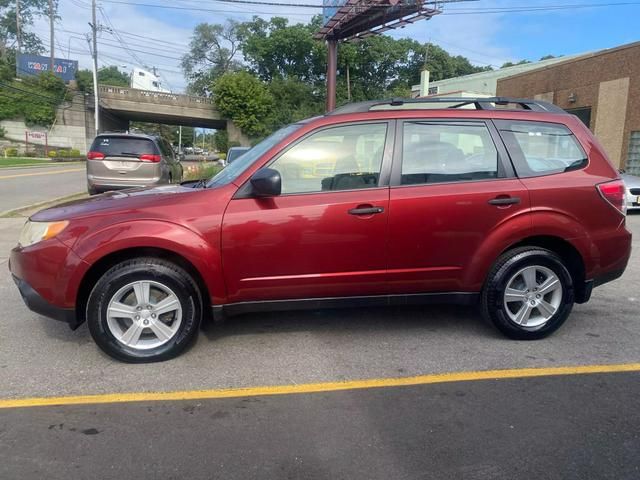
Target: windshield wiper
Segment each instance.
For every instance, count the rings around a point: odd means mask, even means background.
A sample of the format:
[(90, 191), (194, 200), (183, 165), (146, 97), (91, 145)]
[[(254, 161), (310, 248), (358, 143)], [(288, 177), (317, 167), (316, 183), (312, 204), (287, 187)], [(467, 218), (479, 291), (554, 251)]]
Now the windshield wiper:
[(193, 185), (193, 188), (207, 188), (207, 184), (209, 180), (209, 179), (204, 178), (206, 179), (201, 179), (197, 181), (198, 182)]

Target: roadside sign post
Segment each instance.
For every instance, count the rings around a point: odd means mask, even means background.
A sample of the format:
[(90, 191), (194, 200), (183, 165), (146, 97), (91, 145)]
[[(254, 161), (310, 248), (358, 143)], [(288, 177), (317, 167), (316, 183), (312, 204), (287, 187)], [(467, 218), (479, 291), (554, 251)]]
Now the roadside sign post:
[[(48, 136), (47, 132), (41, 132), (25, 130), (25, 153), (28, 151), (29, 139), (34, 140), (43, 140), (45, 149), (44, 152), (45, 157), (49, 156), (48, 155)], [(31, 142), (35, 145), (38, 143)], [(42, 143), (39, 144), (42, 145)]]

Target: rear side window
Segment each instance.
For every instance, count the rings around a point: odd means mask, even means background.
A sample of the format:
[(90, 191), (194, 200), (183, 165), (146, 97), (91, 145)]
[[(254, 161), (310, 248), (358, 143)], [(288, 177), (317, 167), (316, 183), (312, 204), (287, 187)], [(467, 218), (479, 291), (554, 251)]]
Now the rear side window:
[(508, 149), (519, 177), (532, 177), (564, 172), (582, 168), (588, 164), (587, 156), (572, 132), (564, 125), (540, 122), (529, 122), (500, 120), (495, 123)]
[(498, 153), (485, 122), (446, 123), (442, 122), (405, 122), (403, 129), (403, 147), (401, 177), (401, 185), (473, 181), (498, 177)]
[(100, 152), (107, 156), (138, 156), (142, 154), (159, 154), (155, 145), (151, 140), (140, 138), (117, 137), (97, 137), (94, 141), (90, 151)]

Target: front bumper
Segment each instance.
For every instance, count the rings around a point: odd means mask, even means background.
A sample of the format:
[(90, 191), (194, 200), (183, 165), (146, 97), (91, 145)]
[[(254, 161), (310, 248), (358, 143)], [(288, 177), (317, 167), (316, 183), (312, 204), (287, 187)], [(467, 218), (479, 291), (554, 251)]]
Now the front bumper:
[(16, 284), (24, 302), (29, 309), (36, 313), (56, 320), (66, 322), (73, 330), (79, 326), (77, 321), (75, 309), (67, 309), (58, 307), (53, 305), (48, 302), (39, 294), (25, 281), (12, 274), (13, 279)]

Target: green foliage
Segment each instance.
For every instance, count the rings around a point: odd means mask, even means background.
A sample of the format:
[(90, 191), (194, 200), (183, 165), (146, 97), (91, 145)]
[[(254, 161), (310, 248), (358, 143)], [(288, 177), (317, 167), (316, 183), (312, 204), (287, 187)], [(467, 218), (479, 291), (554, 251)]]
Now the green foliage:
[(217, 157), (221, 160), (225, 160), (226, 158), (226, 153), (223, 153), (221, 152), (217, 154)]
[[(20, 0), (20, 7), (21, 31), (21, 50), (26, 53), (40, 53), (42, 49), (42, 43), (37, 35), (28, 31), (28, 27), (32, 26), (34, 17), (48, 14), (48, 0)], [(0, 0), (0, 58), (4, 58), (10, 56), (10, 52), (17, 43), (16, 35), (17, 31), (16, 18), (16, 0)], [(57, 0), (53, 3), (57, 5)]]
[(224, 25), (202, 23), (196, 26), (190, 44), (190, 51), (182, 59), (182, 67), (186, 76), (190, 81), (189, 92), (194, 94), (207, 95), (211, 93), (211, 89), (216, 79), (226, 72), (240, 69), (241, 65), (239, 61), (234, 58), (239, 48), (238, 23), (232, 20), (228, 20)]
[(501, 68), (505, 68), (514, 66), (519, 65), (527, 64), (532, 63), (531, 61), (524, 59), (526, 60), (522, 60), (516, 63), (512, 62), (507, 62), (502, 65)]
[(47, 156), (50, 158), (54, 158), (58, 156), (58, 154), (56, 150), (49, 150)]
[(542, 61), (556, 58), (556, 56), (549, 54), (550, 55), (546, 55), (540, 58), (540, 61)]
[(63, 81), (52, 74), (47, 72), (36, 76), (25, 77), (19, 81), (10, 81), (5, 88), (5, 95), (0, 96), (0, 119), (16, 118), (23, 117), (27, 125), (33, 125), (50, 126), (55, 119), (56, 109), (66, 98), (66, 88)]
[(268, 133), (269, 118), (274, 106), (273, 97), (265, 85), (258, 79), (246, 71), (223, 74), (215, 83), (213, 89), (215, 104), (222, 115), (232, 119), (237, 126), (246, 134), (251, 137), (257, 137)]
[(4, 138), (6, 134), (6, 130), (5, 128), (0, 126), (0, 138)]
[(255, 73), (263, 80), (268, 82), (280, 78), (296, 78), (308, 84), (313, 84), (322, 80), (326, 71), (326, 48), (323, 42), (313, 39), (313, 34), (318, 28), (317, 23), (289, 25), (287, 19), (275, 16), (268, 21), (255, 16), (252, 21), (241, 24), (238, 28), (242, 52), (251, 69)]
[(277, 105), (272, 114), (270, 121), (271, 130), (275, 130), (281, 126), (324, 113), (324, 96), (317, 94), (318, 90), (296, 78), (291, 77), (289, 78), (278, 78), (271, 81), (268, 86), (269, 91), (274, 100), (274, 104)]
[(218, 152), (226, 153), (229, 147), (228, 132), (225, 130), (217, 130), (214, 135), (214, 143), (215, 147)]
[[(119, 70), (117, 66), (109, 66), (98, 70), (98, 83), (114, 86), (128, 87), (130, 83), (129, 75), (126, 73)], [(93, 75), (91, 70), (86, 69), (76, 71), (76, 81), (78, 86), (78, 90), (89, 93), (93, 93)]]
[(18, 152), (17, 148), (9, 148), (5, 149), (5, 156), (10, 157), (17, 157), (18, 153)]
[[(323, 112), (325, 103), (326, 43), (314, 39), (313, 35), (322, 24), (321, 16), (316, 16), (308, 23), (289, 24), (286, 18), (273, 17), (269, 20), (256, 17), (247, 22), (222, 25), (202, 24), (197, 27), (191, 40), (191, 51), (183, 60), (183, 68), (190, 81), (189, 91), (200, 94), (214, 94), (217, 107), (223, 115), (230, 116), (243, 132), (254, 138), (260, 137), (281, 126)], [(355, 101), (396, 96), (409, 96), (412, 85), (419, 83), (421, 71), (426, 67), (430, 70), (433, 81), (484, 71), (492, 68), (475, 66), (465, 57), (451, 55), (435, 44), (423, 44), (411, 39), (396, 39), (384, 35), (371, 37), (359, 43), (341, 43), (339, 47), (337, 97), (338, 104)], [(232, 56), (237, 52), (241, 52), (249, 72), (238, 72), (242, 67)], [(230, 146), (222, 135), (216, 136), (222, 151)], [(255, 89), (256, 99), (247, 91), (251, 88)], [(347, 86), (347, 69), (351, 80)], [(270, 109), (270, 104), (278, 107)]]

